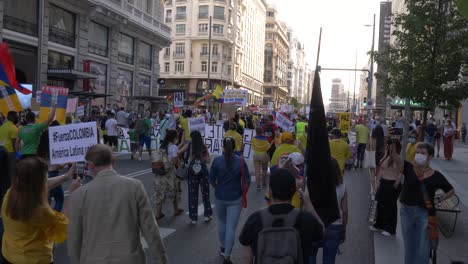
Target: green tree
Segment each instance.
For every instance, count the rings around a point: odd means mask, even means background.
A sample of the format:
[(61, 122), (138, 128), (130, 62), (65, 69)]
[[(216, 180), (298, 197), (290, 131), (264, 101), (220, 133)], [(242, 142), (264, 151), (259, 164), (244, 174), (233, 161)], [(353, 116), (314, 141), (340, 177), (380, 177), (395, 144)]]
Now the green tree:
[(297, 99), (296, 97), (292, 97), (290, 100), (289, 104), (293, 105), (295, 107), (293, 108), (297, 108), (301, 107), (301, 105)]
[(405, 0), (407, 13), (395, 14), (393, 18), (393, 25), (395, 29), (392, 33), (396, 40), (394, 45), (385, 50), (375, 54), (379, 69), (386, 69), (388, 74), (376, 74), (377, 78), (383, 82), (384, 89), (386, 94), (403, 98), (409, 98), (426, 106), (431, 109), (440, 106), (455, 108), (459, 106), (459, 102), (468, 97), (468, 20), (458, 12), (456, 0)]

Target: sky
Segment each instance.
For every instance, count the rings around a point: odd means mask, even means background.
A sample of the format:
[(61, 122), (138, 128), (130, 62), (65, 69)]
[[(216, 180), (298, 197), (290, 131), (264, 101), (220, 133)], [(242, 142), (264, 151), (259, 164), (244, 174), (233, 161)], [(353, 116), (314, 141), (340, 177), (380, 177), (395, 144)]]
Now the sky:
[[(372, 28), (364, 25), (372, 25), (374, 12), (376, 14), (375, 49), (377, 50), (380, 0), (266, 0), (277, 8), (279, 19), (292, 28), (295, 36), (305, 45), (307, 62), (315, 67), (320, 27), (322, 27), (322, 40), (319, 64), (324, 68), (355, 68), (357, 51), (357, 69), (365, 67), (369, 58), (367, 54), (371, 49), (372, 43)], [(346, 92), (350, 86), (352, 95), (354, 84), (354, 72), (322, 71), (321, 76), (321, 82), (324, 104), (328, 105), (331, 93), (332, 78), (341, 78)], [(360, 72), (358, 72), (356, 83), (356, 93), (359, 93)]]

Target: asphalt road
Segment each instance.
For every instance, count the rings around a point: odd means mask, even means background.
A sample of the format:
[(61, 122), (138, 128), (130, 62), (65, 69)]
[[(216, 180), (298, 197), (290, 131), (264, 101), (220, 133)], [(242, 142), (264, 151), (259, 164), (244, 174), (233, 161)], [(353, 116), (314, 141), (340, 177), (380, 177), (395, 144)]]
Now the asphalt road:
[[(216, 219), (209, 223), (203, 223), (203, 206), (199, 206), (199, 222), (193, 226), (189, 222), (188, 213), (172, 218), (172, 206), (168, 202), (163, 209), (167, 217), (159, 222), (160, 228), (167, 250), (170, 262), (178, 264), (187, 263), (195, 264), (222, 263), (222, 259), (218, 256), (218, 249), (219, 245), (217, 239)], [(364, 171), (346, 171), (345, 180), (349, 195), (349, 221), (346, 241), (340, 248), (342, 253), (338, 256), (337, 263), (373, 263), (374, 259), (373, 235), (369, 232), (366, 220), (367, 214), (369, 186)], [(129, 159), (129, 155), (122, 155), (117, 157), (115, 168), (119, 173), (142, 181), (149, 196), (152, 191), (152, 185), (149, 161), (138, 162)], [(238, 228), (239, 233), (247, 217), (258, 209), (266, 206), (264, 199), (264, 191), (255, 191), (255, 185), (251, 185), (248, 197), (248, 208), (242, 212)], [(65, 243), (57, 246), (54, 252), (55, 259), (54, 263), (63, 264), (70, 263), (67, 256)], [(181, 206), (185, 211), (188, 207), (187, 188), (186, 181), (182, 186), (183, 193)], [(239, 263), (240, 246), (237, 240), (233, 252), (233, 263)], [(156, 263), (149, 251), (147, 263)], [(254, 173), (253, 167), (250, 163), (251, 173)], [(214, 196), (212, 191), (212, 204), (214, 205)], [(201, 196), (198, 201), (201, 205)]]

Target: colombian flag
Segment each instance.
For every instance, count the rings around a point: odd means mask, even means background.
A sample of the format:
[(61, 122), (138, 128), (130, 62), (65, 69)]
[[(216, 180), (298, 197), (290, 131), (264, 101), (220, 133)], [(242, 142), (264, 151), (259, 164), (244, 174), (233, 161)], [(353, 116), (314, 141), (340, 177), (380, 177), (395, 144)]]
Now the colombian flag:
[(52, 104), (54, 102), (56, 102), (56, 114), (55, 119), (61, 124), (65, 124), (66, 120), (66, 110), (68, 98), (68, 88), (49, 86), (43, 86), (41, 93), (41, 101), (39, 117), (38, 122), (46, 121), (48, 117), (51, 110)]
[(27, 95), (33, 92), (23, 87), (17, 82), (16, 77), (15, 69), (12, 57), (11, 56), (8, 51), (8, 45), (4, 42), (0, 44), (0, 79), (4, 84), (17, 90), (23, 94)]
[(6, 84), (3, 80), (0, 80), (0, 111), (5, 117), (9, 111), (14, 111), (18, 112), (22, 110), (22, 107), (17, 95), (14, 89)]

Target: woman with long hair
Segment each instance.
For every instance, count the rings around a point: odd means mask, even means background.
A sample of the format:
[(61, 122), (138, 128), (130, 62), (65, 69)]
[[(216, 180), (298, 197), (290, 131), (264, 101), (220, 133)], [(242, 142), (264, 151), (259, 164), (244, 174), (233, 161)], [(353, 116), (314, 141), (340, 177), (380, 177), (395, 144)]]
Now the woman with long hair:
[[(322, 259), (323, 263), (334, 264), (340, 243), (344, 241), (346, 237), (346, 230), (348, 219), (348, 196), (345, 184), (344, 185), (343, 173), (336, 159), (332, 158), (331, 163), (331, 169), (336, 178), (336, 195), (340, 213), (340, 218), (334, 222), (329, 225), (326, 229), (325, 237), (320, 246), (323, 247)], [(315, 264), (318, 248), (314, 248), (312, 256), (309, 259), (309, 264)]]
[(443, 129), (444, 147), (444, 159), (449, 161), (452, 160), (453, 150), (453, 143), (456, 132), (456, 130), (454, 127), (450, 118), (447, 118), (444, 125)]
[[(62, 183), (73, 175), (74, 166), (67, 174), (48, 180), (48, 164), (43, 159), (36, 157), (28, 157), (18, 162), (16, 175), (12, 179), (12, 183), (10, 188), (5, 195), (2, 206), (1, 214), (4, 227), (4, 231), (2, 247), (2, 255), (6, 264), (13, 263), (17, 264), (40, 263), (53, 263), (52, 251), (54, 243), (61, 243), (66, 240), (68, 219), (64, 214), (54, 211), (50, 206), (47, 199), (48, 195), (48, 189)], [(78, 179), (73, 181), (69, 188), (70, 194), (81, 185)], [(67, 213), (67, 205), (65, 205), (64, 212)]]
[(194, 131), (190, 134), (192, 141), (189, 145), (187, 145), (189, 156), (188, 184), (189, 204), (189, 215), (192, 224), (196, 224), (198, 217), (198, 191), (200, 186), (204, 208), (205, 222), (211, 222), (213, 212), (211, 206), (210, 195), (210, 191), (208, 179), (209, 172), (208, 171), (208, 165), (210, 161), (210, 155), (206, 146), (203, 141), (200, 131)]
[(379, 165), (381, 160), (384, 156), (385, 154), (385, 138), (383, 128), (379, 125), (372, 130), (371, 137), (368, 144), (368, 150), (375, 151), (375, 167), (371, 166), (369, 169), (369, 173), (371, 185), (373, 190), (375, 191), (377, 186), (376, 174), (379, 169)]
[(223, 141), (223, 155), (215, 158), (212, 163), (209, 178), (210, 183), (215, 189), (215, 195), (216, 199), (218, 236), (221, 244), (220, 251), (221, 255), (224, 256), (224, 264), (232, 264), (230, 259), (233, 246), (234, 246), (236, 230), (244, 199), (250, 183), (250, 174), (245, 161), (238, 156), (234, 154), (235, 147), (235, 143), (234, 139), (230, 137), (226, 137)]
[(396, 231), (397, 219), (397, 201), (400, 191), (400, 184), (404, 166), (404, 160), (400, 157), (401, 149), (401, 145), (398, 139), (391, 139), (387, 141), (386, 149), (386, 153), (380, 164), (380, 168), (377, 177), (380, 182), (376, 193), (377, 207), (377, 216), (376, 223), (369, 228), (373, 231), (381, 231), (382, 235), (387, 236), (394, 235)]
[(263, 184), (263, 188), (266, 188), (266, 182), (267, 174), (269, 159), (268, 151), (270, 147), (270, 143), (268, 141), (268, 137), (264, 136), (262, 127), (256, 127), (256, 136), (252, 138), (251, 145), (255, 155), (253, 157), (255, 169), (255, 174), (257, 186), (257, 190), (261, 190)]
[(172, 201), (174, 210), (174, 217), (179, 215), (184, 211), (179, 208), (179, 202), (181, 199), (181, 193), (180, 182), (175, 175), (176, 171), (176, 167), (179, 161), (179, 155), (183, 152), (178, 150), (179, 136), (176, 130), (172, 129), (167, 129), (165, 137), (156, 156), (157, 160), (161, 156), (167, 170), (163, 175), (155, 174), (153, 181), (154, 193), (153, 191), (152, 199), (156, 206), (156, 220), (162, 219), (165, 216), (162, 212), (162, 206), (165, 201), (170, 200)]
[(437, 158), (441, 157), (440, 156), (440, 146), (442, 134), (442, 127), (439, 119), (435, 123), (436, 129), (435, 138), (435, 145), (437, 153)]

